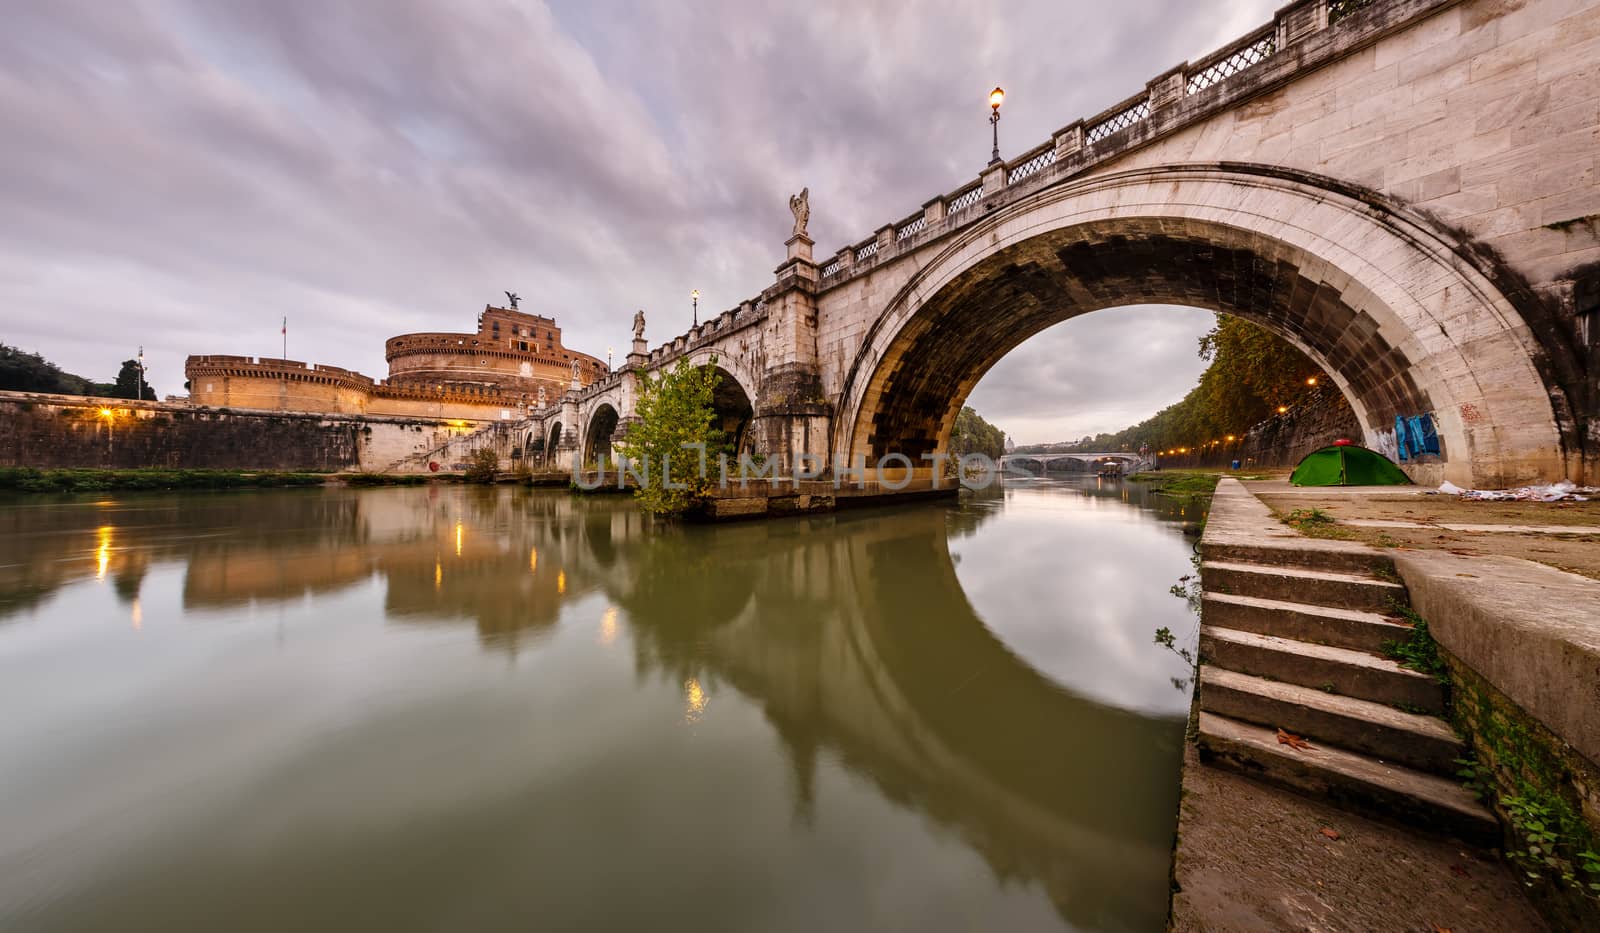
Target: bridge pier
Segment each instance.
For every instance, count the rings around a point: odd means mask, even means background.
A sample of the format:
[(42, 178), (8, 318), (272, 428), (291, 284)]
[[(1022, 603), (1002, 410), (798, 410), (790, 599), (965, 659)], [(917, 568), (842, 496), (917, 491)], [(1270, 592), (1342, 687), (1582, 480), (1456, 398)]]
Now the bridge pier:
[(778, 281), (761, 296), (769, 316), (761, 332), (766, 365), (754, 403), (753, 429), (756, 452), (776, 463), (780, 473), (791, 476), (803, 468), (815, 473), (828, 465), (833, 409), (826, 396), (818, 360), (818, 314), (815, 292), (821, 275), (812, 258), (812, 241), (802, 232), (788, 240), (788, 259), (775, 270)]

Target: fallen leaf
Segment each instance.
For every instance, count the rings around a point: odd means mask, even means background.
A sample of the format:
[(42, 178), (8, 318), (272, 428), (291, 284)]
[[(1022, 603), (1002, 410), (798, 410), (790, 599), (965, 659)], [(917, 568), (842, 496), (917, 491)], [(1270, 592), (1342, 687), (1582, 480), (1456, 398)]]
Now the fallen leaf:
[(1429, 923), (1434, 933), (1454, 933), (1450, 928), (1444, 927), (1433, 923)]
[(1315, 748), (1302, 737), (1286, 731), (1280, 727), (1277, 731), (1277, 741), (1281, 744), (1287, 745), (1296, 750), (1306, 750)]
[(1332, 828), (1324, 827), (1319, 830), (1320, 834), (1331, 840), (1337, 840), (1341, 838), (1341, 834)]

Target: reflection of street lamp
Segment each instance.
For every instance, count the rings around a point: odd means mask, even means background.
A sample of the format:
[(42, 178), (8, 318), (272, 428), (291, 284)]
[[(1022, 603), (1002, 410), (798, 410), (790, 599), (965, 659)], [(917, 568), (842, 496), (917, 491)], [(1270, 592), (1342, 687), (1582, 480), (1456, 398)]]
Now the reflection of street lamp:
[(697, 289), (691, 291), (691, 295), (693, 312), (693, 327), (698, 327), (698, 313), (697, 313), (699, 293)]
[(1306, 385), (1313, 387), (1318, 384), (1318, 378), (1315, 376), (1307, 378)]
[(989, 102), (992, 111), (990, 119), (993, 136), (993, 147), (990, 165), (998, 164), (1001, 160), (998, 149), (998, 131), (997, 127), (1000, 117), (999, 110), (1005, 95), (1003, 89), (998, 86), (991, 91), (989, 98)]

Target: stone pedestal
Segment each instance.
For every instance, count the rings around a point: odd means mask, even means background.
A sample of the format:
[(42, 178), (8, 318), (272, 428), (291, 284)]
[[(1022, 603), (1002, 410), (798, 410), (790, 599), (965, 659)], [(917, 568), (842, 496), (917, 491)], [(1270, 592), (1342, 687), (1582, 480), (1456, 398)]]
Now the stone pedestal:
[(787, 259), (792, 260), (799, 259), (808, 262), (813, 262), (813, 240), (803, 233), (794, 235), (786, 241), (787, 251)]

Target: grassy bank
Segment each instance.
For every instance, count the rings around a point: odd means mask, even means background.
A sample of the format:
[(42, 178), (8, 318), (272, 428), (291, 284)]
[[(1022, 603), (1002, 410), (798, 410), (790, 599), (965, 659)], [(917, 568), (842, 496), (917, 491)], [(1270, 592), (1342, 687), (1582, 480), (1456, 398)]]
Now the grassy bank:
[(1134, 474), (1129, 477), (1130, 481), (1150, 484), (1156, 492), (1175, 498), (1201, 498), (1210, 499), (1221, 476), (1217, 472), (1201, 471), (1171, 470), (1169, 471), (1143, 472)]
[(41, 469), (21, 467), (0, 467), (0, 490), (30, 493), (60, 493), (114, 491), (293, 487), (323, 485), (329, 478), (329, 474), (211, 470), (166, 470), (148, 469), (126, 470), (62, 469)]

